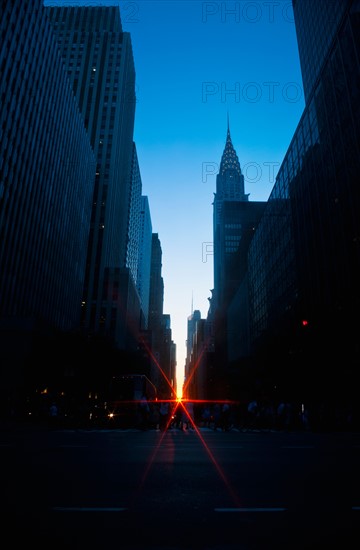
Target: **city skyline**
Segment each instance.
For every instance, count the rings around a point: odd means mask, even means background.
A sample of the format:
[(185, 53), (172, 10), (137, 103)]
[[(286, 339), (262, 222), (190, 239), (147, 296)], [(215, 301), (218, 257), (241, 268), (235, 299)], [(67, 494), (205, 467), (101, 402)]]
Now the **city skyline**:
[(143, 194), (148, 195), (153, 231), (159, 234), (163, 254), (164, 312), (171, 317), (172, 338), (177, 348), (178, 388), (181, 388), (186, 354), (187, 320), (192, 308), (200, 311), (202, 318), (206, 318), (213, 283), (212, 232), (212, 204), (217, 174), (226, 139), (227, 119), (229, 114), (231, 136), (245, 179), (245, 189), (250, 201), (268, 200), (275, 178), (302, 112), (304, 103), (295, 29), (290, 2), (221, 2), (140, 0), (136, 2), (68, 1), (46, 1), (44, 5), (119, 5), (123, 31), (131, 34), (136, 76), (136, 103), (134, 139), (138, 152)]
[[(274, 12), (267, 11), (262, 3), (254, 3), (254, 10), (245, 11), (246, 2), (140, 2), (136, 3), (137, 11), (123, 11), (123, 28), (131, 33), (135, 60), (137, 102), (135, 120), (135, 133), (144, 193), (148, 194), (154, 230), (158, 231), (163, 251), (164, 311), (171, 315), (172, 337), (177, 346), (177, 370), (179, 387), (186, 353), (187, 320), (192, 308), (200, 310), (202, 318), (206, 318), (213, 280), (212, 235), (213, 196), (222, 153), (225, 145), (228, 113), (232, 139), (245, 179), (245, 189), (250, 201), (267, 200), (274, 183), (274, 179), (303, 109), (303, 95), (295, 102), (302, 85), (295, 31), (290, 2), (282, 2), (282, 6), (273, 4)], [(154, 42), (150, 50), (141, 46), (148, 41), (143, 33), (151, 28)], [(159, 108), (151, 109), (151, 101), (158, 94)], [(172, 54), (174, 58), (173, 66), (164, 71)], [(187, 44), (181, 44), (180, 35), (187, 39)], [(158, 60), (151, 64), (151, 53)], [(176, 215), (179, 209), (185, 216)], [(161, 49), (162, 40), (167, 48)], [(165, 27), (165, 37), (160, 33)]]

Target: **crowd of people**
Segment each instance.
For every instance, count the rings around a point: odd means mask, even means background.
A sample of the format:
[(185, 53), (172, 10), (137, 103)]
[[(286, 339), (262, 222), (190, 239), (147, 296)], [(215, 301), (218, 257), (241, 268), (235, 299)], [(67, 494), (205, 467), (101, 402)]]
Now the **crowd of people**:
[[(172, 429), (183, 430), (195, 430), (201, 428), (224, 432), (232, 430), (253, 431), (296, 431), (300, 430), (319, 431), (360, 431), (360, 418), (359, 411), (343, 401), (334, 404), (324, 403), (316, 403), (308, 404), (281, 400), (274, 402), (254, 398), (244, 402), (228, 400), (216, 401), (193, 401), (185, 399), (181, 401), (164, 399), (150, 400), (144, 394), (138, 403), (134, 402), (131, 411), (124, 410), (122, 415), (112, 417), (100, 409), (83, 410), (78, 414), (67, 414), (61, 403), (53, 399), (49, 399), (46, 408), (37, 414), (33, 414), (27, 418), (44, 422), (54, 428), (70, 426), (82, 427), (117, 427), (121, 428), (136, 427), (143, 430), (154, 429), (161, 431)], [(9, 418), (17, 419), (15, 414)]]
[(351, 430), (357, 425), (352, 410), (343, 406), (331, 410), (324, 405), (309, 407), (302, 403), (293, 403), (286, 401), (280, 401), (276, 403), (262, 402), (254, 399), (244, 403), (239, 403), (228, 400), (216, 402), (194, 402), (187, 400), (180, 402), (174, 402), (167, 400), (160, 400), (156, 403), (149, 403), (146, 421), (146, 428), (154, 428), (162, 431), (168, 429), (179, 429), (184, 430), (200, 428), (207, 428), (217, 431), (229, 431), (233, 429), (248, 430), (320, 430), (324, 429)]

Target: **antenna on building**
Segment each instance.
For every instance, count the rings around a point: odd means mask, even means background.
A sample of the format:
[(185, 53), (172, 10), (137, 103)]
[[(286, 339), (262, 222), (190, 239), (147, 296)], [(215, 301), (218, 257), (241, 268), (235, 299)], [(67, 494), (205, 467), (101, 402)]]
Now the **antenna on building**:
[(227, 110), (227, 141), (231, 140), (230, 132), (229, 115), (229, 110)]
[(191, 315), (193, 315), (193, 292), (192, 290), (192, 294), (191, 309)]

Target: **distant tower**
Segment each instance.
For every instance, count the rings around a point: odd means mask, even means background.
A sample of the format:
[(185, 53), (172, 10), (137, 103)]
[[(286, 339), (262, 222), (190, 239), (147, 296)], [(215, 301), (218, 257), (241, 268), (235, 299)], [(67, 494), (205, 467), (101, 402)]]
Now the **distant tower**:
[(215, 200), (217, 205), (221, 206), (221, 202), (225, 200), (240, 201), (248, 201), (249, 194), (245, 194), (244, 187), (244, 177), (241, 171), (240, 164), (238, 157), (232, 143), (229, 124), (229, 116), (227, 122), (227, 133), (225, 146), (221, 160), (220, 166), (220, 170), (217, 176), (216, 183), (216, 191)]
[[(245, 194), (244, 185), (244, 176), (241, 171), (239, 159), (233, 146), (230, 133), (229, 120), (228, 116), (227, 127), (227, 133), (225, 147), (221, 158), (220, 169), (216, 179), (216, 193), (214, 194), (213, 211), (214, 255), (214, 287), (212, 307), (217, 307), (223, 300), (225, 281), (224, 269), (229, 257), (237, 250), (242, 234), (242, 225), (240, 221), (235, 203), (244, 202), (248, 202), (248, 198), (249, 194)], [(227, 203), (234, 203), (233, 208)]]
[(249, 314), (248, 310), (246, 274), (247, 270), (247, 252), (256, 227), (265, 207), (265, 202), (250, 202), (244, 188), (244, 177), (241, 171), (239, 160), (232, 143), (228, 121), (226, 141), (216, 182), (216, 191), (213, 204), (214, 282), (208, 318), (209, 334), (207, 338), (214, 353), (211, 368), (211, 377), (208, 373), (208, 392), (218, 398), (228, 396), (232, 378), (230, 362), (234, 357), (247, 356), (249, 350), (248, 331)]
[(198, 310), (193, 310), (193, 302), (191, 308), (191, 314), (187, 320), (187, 334), (186, 349), (187, 351), (185, 367), (185, 383), (189, 378), (191, 370), (192, 358), (194, 342), (194, 338), (195, 336), (197, 323), (201, 320), (201, 312)]
[(151, 329), (156, 329), (160, 327), (162, 323), (164, 295), (164, 284), (162, 274), (162, 251), (161, 244), (158, 233), (152, 233), (151, 263), (150, 280), (149, 308), (148, 327)]
[(141, 327), (147, 329), (148, 327), (149, 307), (150, 285), (151, 260), (152, 242), (152, 225), (148, 197), (146, 196), (141, 196), (140, 227), (140, 243), (138, 267), (137, 278), (137, 287), (141, 301), (143, 316)]
[(193, 340), (196, 329), (196, 324), (201, 318), (201, 314), (199, 310), (193, 310), (193, 308), (192, 307), (191, 315), (188, 317), (187, 322), (187, 361), (186, 359), (187, 364), (189, 363), (191, 356), (193, 344)]

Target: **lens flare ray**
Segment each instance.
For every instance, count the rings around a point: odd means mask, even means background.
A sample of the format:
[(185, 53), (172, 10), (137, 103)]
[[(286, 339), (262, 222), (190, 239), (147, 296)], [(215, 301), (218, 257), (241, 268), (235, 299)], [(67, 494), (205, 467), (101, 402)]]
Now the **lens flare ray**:
[[(193, 415), (188, 409), (189, 405), (204, 403), (211, 404), (234, 403), (228, 400), (210, 400), (189, 399), (178, 396), (176, 399), (159, 399), (156, 403), (168, 402), (170, 411), (166, 424), (156, 445), (148, 460), (135, 495), (134, 500), (139, 496), (150, 472), (152, 468), (157, 455), (167, 434), (172, 427), (172, 424), (180, 410), (181, 416), (190, 426), (199, 439), (207, 454), (237, 508), (241, 505), (240, 499), (233, 489), (220, 465), (199, 430), (195, 422)], [(161, 367), (158, 361), (145, 341), (142, 343), (170, 389), (173, 392), (173, 388), (164, 371)], [(192, 372), (184, 387), (183, 391), (186, 396), (187, 390), (192, 377), (199, 366), (203, 352), (202, 351)]]

